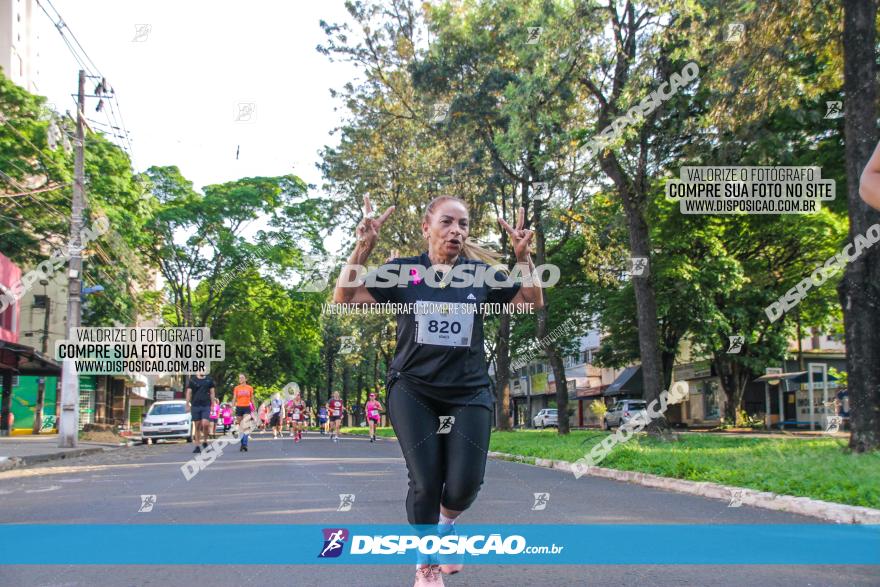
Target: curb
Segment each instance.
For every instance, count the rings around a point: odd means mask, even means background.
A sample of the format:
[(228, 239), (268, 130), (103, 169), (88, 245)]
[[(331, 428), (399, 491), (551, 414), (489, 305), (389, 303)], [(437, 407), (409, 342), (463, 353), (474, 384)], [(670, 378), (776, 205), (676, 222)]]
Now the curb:
[(65, 452), (53, 453), (23, 457), (0, 457), (0, 471), (4, 471), (56, 460), (79, 457), (106, 451), (107, 448), (101, 447), (99, 448), (92, 448), (78, 449)]
[[(641, 472), (628, 471), (592, 466), (586, 471), (588, 475), (708, 498), (730, 501), (735, 491), (738, 495), (737, 499), (742, 505), (746, 505), (818, 518), (823, 520), (843, 524), (880, 524), (880, 510), (866, 507), (841, 504), (804, 497), (797, 497), (707, 482), (700, 482), (670, 478)], [(495, 452), (490, 451), (488, 455), (492, 458), (521, 463), (573, 473), (572, 462)]]

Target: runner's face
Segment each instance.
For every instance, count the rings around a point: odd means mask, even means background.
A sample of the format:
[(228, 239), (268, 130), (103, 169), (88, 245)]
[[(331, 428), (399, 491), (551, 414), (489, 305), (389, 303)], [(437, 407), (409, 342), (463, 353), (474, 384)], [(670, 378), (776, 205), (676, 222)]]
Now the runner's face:
[(240, 384), (242, 385), (246, 383), (246, 378), (245, 376), (240, 374), (238, 378)]
[(464, 243), (469, 233), (469, 221), (467, 209), (459, 202), (452, 200), (446, 200), (437, 205), (427, 222), (422, 222), (423, 233), (428, 241), (429, 254), (435, 256), (452, 260), (460, 254)]

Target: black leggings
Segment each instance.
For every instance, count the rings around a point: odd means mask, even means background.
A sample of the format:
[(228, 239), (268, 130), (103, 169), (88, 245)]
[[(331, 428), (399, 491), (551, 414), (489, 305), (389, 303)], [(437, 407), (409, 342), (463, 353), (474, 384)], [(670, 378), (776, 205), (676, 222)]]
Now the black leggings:
[[(429, 398), (415, 391), (412, 384), (398, 378), (391, 386), (388, 393), (388, 413), (406, 462), (409, 476), (409, 489), (406, 501), (407, 516), (410, 524), (438, 524), (440, 503), (449, 510), (462, 511), (467, 509), (476, 498), (483, 481), (489, 444), (492, 412), (483, 405), (456, 406)], [(441, 416), (455, 416), (454, 424), (447, 434), (437, 434)]]

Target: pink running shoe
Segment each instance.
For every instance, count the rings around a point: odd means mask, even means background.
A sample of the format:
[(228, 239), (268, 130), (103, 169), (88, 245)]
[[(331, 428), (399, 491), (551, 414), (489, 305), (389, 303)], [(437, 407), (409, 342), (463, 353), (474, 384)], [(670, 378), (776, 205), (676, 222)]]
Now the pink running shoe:
[(414, 587), (444, 587), (444, 584), (440, 570), (438, 565), (430, 565), (428, 566), (420, 567), (416, 572)]

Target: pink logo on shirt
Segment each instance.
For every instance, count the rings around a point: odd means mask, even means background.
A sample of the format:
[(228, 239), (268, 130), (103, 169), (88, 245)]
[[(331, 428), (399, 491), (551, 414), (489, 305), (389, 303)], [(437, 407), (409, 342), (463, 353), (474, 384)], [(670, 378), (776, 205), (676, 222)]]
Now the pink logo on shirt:
[(416, 285), (420, 284), (422, 280), (418, 273), (417, 269), (411, 267), (410, 271), (410, 275), (413, 276), (412, 282), (415, 286)]

